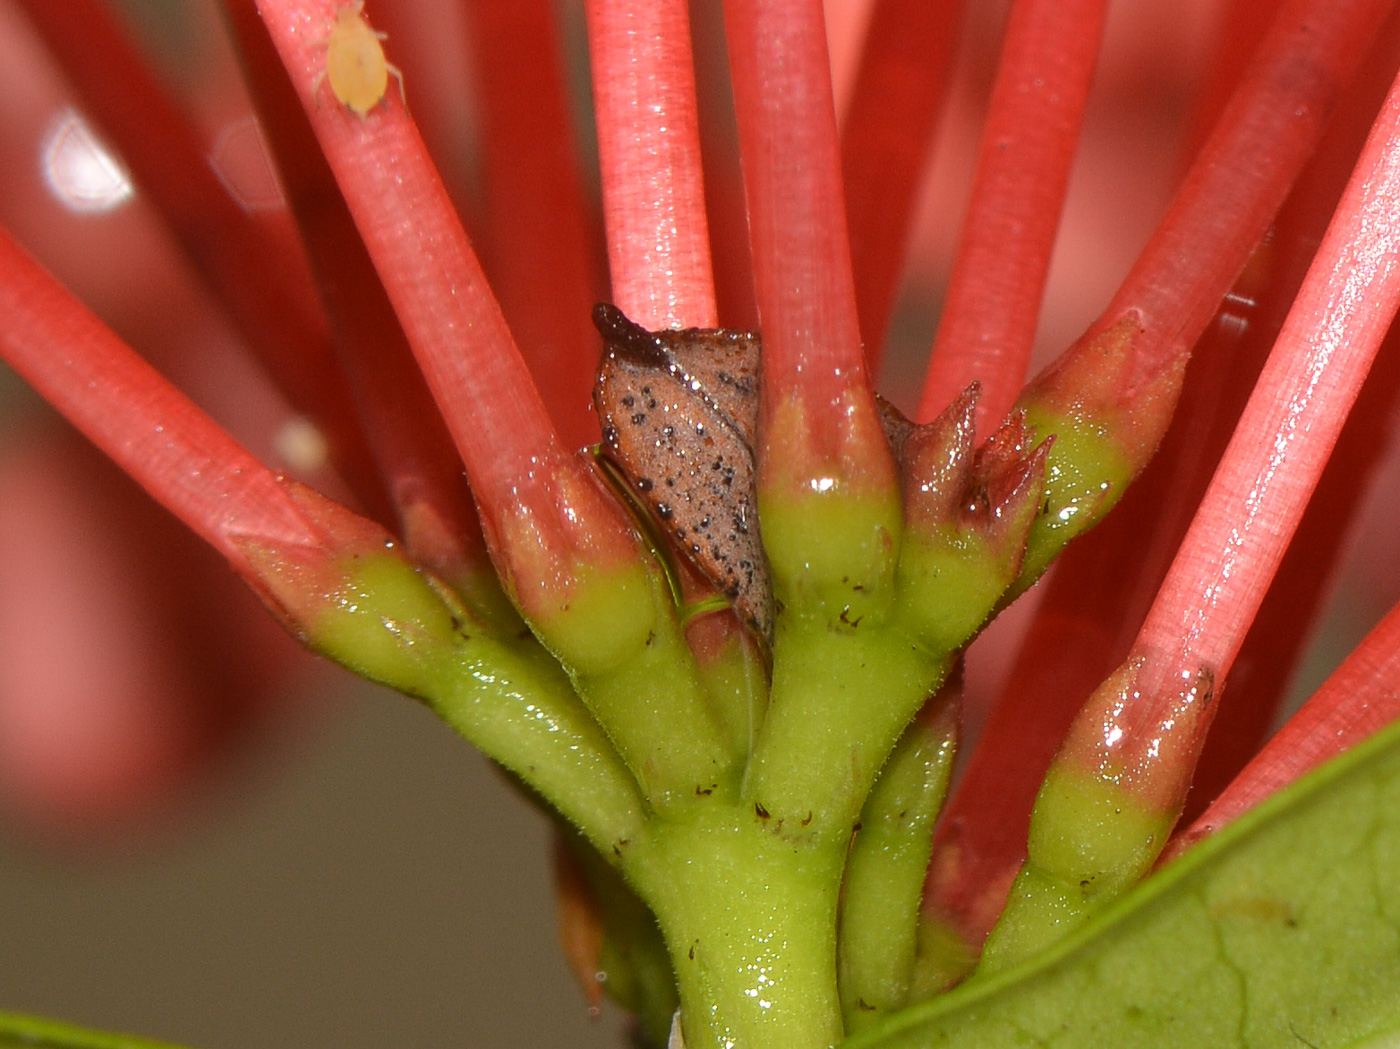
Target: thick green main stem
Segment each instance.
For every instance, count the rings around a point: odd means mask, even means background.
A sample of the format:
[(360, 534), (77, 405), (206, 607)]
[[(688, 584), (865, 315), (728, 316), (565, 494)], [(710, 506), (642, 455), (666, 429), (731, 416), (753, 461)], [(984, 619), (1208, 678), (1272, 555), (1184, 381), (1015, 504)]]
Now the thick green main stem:
[(653, 821), (643, 836), (625, 847), (621, 864), (634, 885), (656, 913), (671, 954), (682, 999), (682, 1022), (687, 1049), (817, 1049), (835, 1044), (844, 1033), (836, 977), (836, 916), (845, 843), (818, 842), (777, 831), (771, 818), (765, 819), (748, 807), (716, 803), (684, 824)]

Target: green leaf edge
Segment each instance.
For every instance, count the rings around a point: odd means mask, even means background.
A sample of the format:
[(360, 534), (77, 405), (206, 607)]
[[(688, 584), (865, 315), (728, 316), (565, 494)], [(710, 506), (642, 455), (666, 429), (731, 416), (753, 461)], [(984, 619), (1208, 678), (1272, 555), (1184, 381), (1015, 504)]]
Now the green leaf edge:
[(161, 1042), (138, 1037), (101, 1031), (25, 1014), (0, 1012), (0, 1047), (24, 1047), (28, 1049), (113, 1049), (185, 1049), (172, 1043)]
[[(844, 1038), (838, 1049), (882, 1049), (888, 1045), (905, 1049), (946, 1044), (948, 1027), (938, 1022), (983, 1004), (996, 997), (1027, 989), (1036, 979), (1077, 960), (1091, 961), (1096, 942), (1173, 892), (1196, 875), (1248, 847), (1257, 836), (1312, 803), (1324, 801), (1332, 788), (1343, 789), (1348, 779), (1389, 757), (1400, 761), (1400, 724), (1399, 720), (1286, 787), (1194, 847), (1108, 907), (1063, 940), (1024, 963), (983, 980), (974, 979), (934, 999), (908, 1007), (868, 1029)], [(1400, 990), (1398, 986), (1392, 1016), (1384, 1028), (1329, 1044), (1359, 1047), (1400, 1046)], [(1069, 1030), (1028, 1040), (1024, 1044), (1074, 1046)], [(1315, 1045), (1295, 1035), (1294, 1046)], [(921, 1028), (927, 1028), (927, 1042), (918, 1040)], [(1390, 821), (1400, 824), (1400, 813), (1393, 813)], [(1153, 1048), (1168, 1043), (1152, 1042)]]

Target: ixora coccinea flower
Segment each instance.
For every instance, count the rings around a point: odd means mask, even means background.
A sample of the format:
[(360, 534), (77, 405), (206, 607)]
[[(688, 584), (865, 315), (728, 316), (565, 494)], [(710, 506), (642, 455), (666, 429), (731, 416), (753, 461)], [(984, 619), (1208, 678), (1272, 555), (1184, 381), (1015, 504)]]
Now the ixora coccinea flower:
[[(1380, 0), (1307, 0), (1231, 6), (1198, 147), (1154, 233), (1088, 330), (1025, 384), (1040, 303), (1105, 22), (1103, 0), (1019, 0), (1011, 5), (931, 362), (908, 417), (872, 390), (920, 172), (960, 7), (886, 0), (873, 4), (843, 137), (838, 135), (822, 6), (810, 0), (727, 0), (722, 9), (738, 160), (701, 142), (724, 135), (697, 81), (688, 7), (672, 0), (591, 0), (585, 6), (609, 286), (595, 293), (561, 82), (551, 74), (547, 5), (481, 0), (464, 5), (475, 30), (484, 208), (464, 194), (471, 239), (419, 130), (442, 126), (446, 97), (382, 42), (378, 10), (326, 0), (227, 0), (226, 10), (288, 205), (271, 219), (239, 208), (199, 159), (198, 137), (96, 3), (33, 3), (26, 11), (245, 340), (322, 434), (345, 487), (333, 498), (265, 467), (98, 320), (8, 235), (0, 243), (0, 351), (17, 373), (231, 565), (296, 639), (354, 672), (418, 698), (499, 765), (557, 824), (566, 949), (587, 990), (634, 1012), (643, 1042), (719, 1049), (836, 1046), (1382, 1044), (1400, 1029), (1400, 865), (1395, 620), (1389, 617), (1265, 747), (1287, 666), (1376, 454), (1399, 374), (1381, 351), (1400, 296), (1400, 114), (1394, 29)], [(944, 804), (962, 736), (965, 650), (986, 624), (1037, 581), (1064, 550), (954, 792)], [(111, 1045), (92, 1032), (0, 1014), (0, 1041)], [(1259, 302), (1244, 324), (1214, 322), (1225, 296)], [(389, 59), (404, 65), (404, 92), (388, 89)]]

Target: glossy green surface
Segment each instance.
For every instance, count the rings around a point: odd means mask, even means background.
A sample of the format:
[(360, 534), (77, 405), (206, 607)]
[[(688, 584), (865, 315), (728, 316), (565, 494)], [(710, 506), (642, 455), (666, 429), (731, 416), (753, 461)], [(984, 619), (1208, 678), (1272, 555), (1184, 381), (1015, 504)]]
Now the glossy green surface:
[(1394, 726), (1276, 797), (1188, 853), (1036, 959), (994, 977), (977, 979), (843, 1043), (843, 1049), (913, 1049), (1029, 1046), (1254, 1049), (1388, 1044), (1400, 1031), (1400, 726)]

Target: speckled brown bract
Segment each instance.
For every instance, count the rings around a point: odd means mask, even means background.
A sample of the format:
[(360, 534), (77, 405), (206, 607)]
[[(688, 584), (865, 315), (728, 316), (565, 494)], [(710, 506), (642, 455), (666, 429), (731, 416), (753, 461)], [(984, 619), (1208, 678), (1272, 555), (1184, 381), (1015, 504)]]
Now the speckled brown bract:
[(761, 543), (756, 507), (756, 468), (753, 447), (759, 412), (760, 342), (756, 333), (705, 329), (646, 331), (612, 305), (598, 304), (593, 319), (604, 339), (604, 351), (593, 394), (601, 422), (604, 450), (677, 547), (727, 597), (744, 622), (771, 644), (773, 627), (773, 601), (769, 571)]

